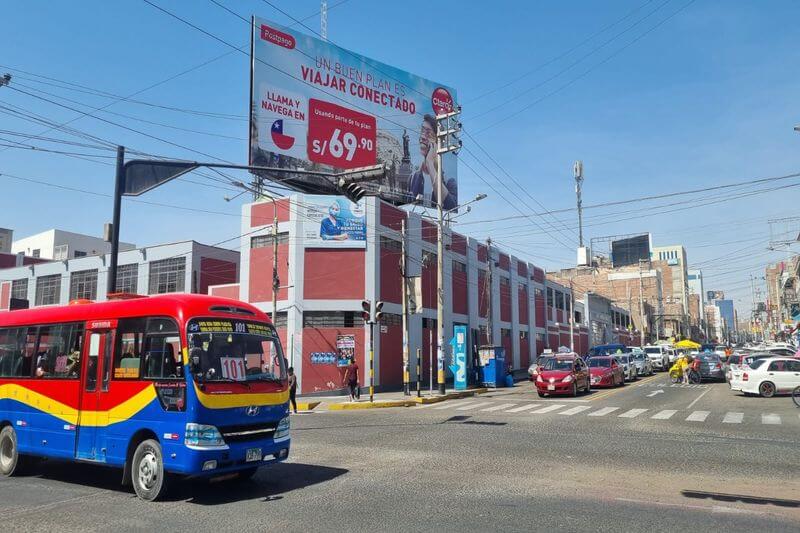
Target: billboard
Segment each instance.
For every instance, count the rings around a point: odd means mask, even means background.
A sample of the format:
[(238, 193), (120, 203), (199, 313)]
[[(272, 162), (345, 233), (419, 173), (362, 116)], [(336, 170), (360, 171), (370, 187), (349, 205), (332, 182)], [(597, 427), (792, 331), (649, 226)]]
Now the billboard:
[(611, 241), (611, 254), (612, 266), (616, 267), (630, 265), (638, 265), (640, 260), (649, 260), (650, 256), (650, 234), (643, 234), (627, 238)]
[(297, 207), (302, 226), (302, 241), (306, 246), (319, 247), (361, 248), (366, 247), (366, 214), (364, 200), (355, 203), (341, 196), (305, 196), (302, 204)]
[[(250, 148), (250, 165), (328, 172), (382, 164), (388, 167), (386, 177), (379, 183), (364, 183), (368, 191), (396, 204), (412, 203), (420, 194), (426, 206), (435, 205), (437, 185), (435, 115), (455, 110), (456, 94), (453, 89), (357, 54), (332, 44), (255, 16), (252, 37)], [(450, 209), (458, 205), (456, 154), (450, 152), (442, 155), (443, 208)], [(328, 176), (290, 175), (282, 179), (284, 183), (304, 192), (333, 193), (337, 190)]]

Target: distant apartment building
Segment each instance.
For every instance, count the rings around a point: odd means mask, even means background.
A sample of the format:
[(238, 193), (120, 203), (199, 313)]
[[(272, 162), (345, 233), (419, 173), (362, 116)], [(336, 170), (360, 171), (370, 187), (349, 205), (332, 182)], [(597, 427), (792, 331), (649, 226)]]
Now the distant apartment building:
[[(11, 248), (11, 253), (22, 253), (27, 256), (44, 259), (60, 261), (110, 253), (111, 244), (100, 238), (66, 231), (58, 229), (51, 229), (40, 233), (13, 241)], [(120, 242), (120, 251), (134, 250), (135, 244)]]
[[(167, 293), (207, 293), (210, 286), (238, 282), (239, 252), (205, 245), (191, 241), (185, 241), (120, 252), (116, 282), (116, 291), (144, 295), (151, 295)], [(29, 307), (67, 304), (71, 301), (83, 299), (105, 301), (108, 281), (109, 254), (104, 254), (0, 269), (0, 310), (8, 310), (11, 298), (29, 301)]]
[[(653, 247), (652, 252), (652, 259), (665, 262), (671, 273), (671, 284), (664, 284), (664, 300), (665, 308), (673, 308), (672, 312), (664, 317), (666, 321), (683, 322), (680, 327), (675, 329), (684, 332), (688, 329), (689, 302), (688, 297), (689, 293), (687, 257), (685, 249), (682, 245), (671, 245), (673, 246)], [(673, 335), (682, 333), (675, 331)]]
[(5, 228), (0, 228), (0, 254), (7, 254), (11, 253), (11, 250), (13, 238), (13, 230)]

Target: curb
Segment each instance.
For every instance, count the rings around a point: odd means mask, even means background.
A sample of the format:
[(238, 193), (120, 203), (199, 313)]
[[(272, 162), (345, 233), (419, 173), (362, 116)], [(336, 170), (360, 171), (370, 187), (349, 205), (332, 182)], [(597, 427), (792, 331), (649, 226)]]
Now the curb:
[(430, 404), (443, 402), (448, 400), (474, 396), (478, 394), (482, 394), (488, 392), (488, 388), (482, 388), (478, 389), (473, 389), (465, 391), (453, 392), (441, 396), (427, 397), (421, 397), (411, 399), (412, 404)]
[(297, 402), (298, 411), (311, 411), (315, 408), (321, 404), (321, 401), (311, 401), (309, 402)]
[(385, 401), (379, 401), (371, 402), (367, 401), (363, 402), (359, 402), (333, 403), (328, 405), (328, 410), (350, 410), (369, 409), (395, 407), (407, 407), (416, 403), (409, 400)]

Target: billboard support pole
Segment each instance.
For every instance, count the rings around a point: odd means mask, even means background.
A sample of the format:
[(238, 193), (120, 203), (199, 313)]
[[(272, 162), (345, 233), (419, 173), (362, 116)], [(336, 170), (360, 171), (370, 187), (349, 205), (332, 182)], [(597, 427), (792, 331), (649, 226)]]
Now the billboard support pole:
[[(278, 275), (278, 222), (277, 205), (275, 197), (272, 197), (273, 215), (272, 233), (273, 237), (273, 258), (272, 281), (272, 322), (274, 327), (277, 327), (277, 299), (280, 282)], [(287, 328), (288, 326), (288, 316), (287, 318)]]
[(400, 264), (402, 288), (402, 324), (403, 336), (402, 359), (403, 369), (404, 395), (410, 395), (410, 373), (409, 350), (408, 313), (408, 289), (406, 247), (406, 230), (405, 217), (401, 221), (401, 262)]
[(108, 272), (107, 289), (108, 294), (116, 292), (116, 283), (118, 264), (119, 242), (121, 211), (121, 201), (124, 188), (125, 174), (124, 160), (125, 156), (125, 149), (122, 145), (117, 147), (116, 170), (113, 209), (111, 244), (110, 259)]
[(643, 304), (643, 290), (642, 267), (642, 259), (639, 262), (639, 304), (641, 325), (640, 336), (640, 346), (645, 346), (645, 314)]

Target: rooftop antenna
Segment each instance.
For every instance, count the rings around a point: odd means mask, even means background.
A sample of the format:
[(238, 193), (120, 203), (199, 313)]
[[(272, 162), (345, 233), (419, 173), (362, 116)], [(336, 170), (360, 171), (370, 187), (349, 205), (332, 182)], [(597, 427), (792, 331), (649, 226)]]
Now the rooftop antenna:
[(320, 17), (320, 35), (323, 40), (327, 41), (327, 0), (321, 0)]

